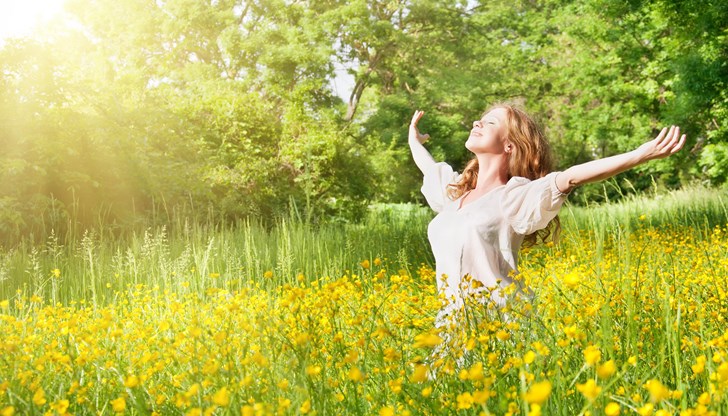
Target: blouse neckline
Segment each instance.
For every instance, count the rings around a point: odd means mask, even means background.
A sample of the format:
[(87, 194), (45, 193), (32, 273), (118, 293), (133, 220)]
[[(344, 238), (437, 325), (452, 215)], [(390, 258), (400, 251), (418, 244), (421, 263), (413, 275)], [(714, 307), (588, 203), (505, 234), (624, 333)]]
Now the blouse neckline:
[(501, 188), (506, 186), (508, 184), (503, 184), (493, 188), (484, 194), (467, 204), (463, 206), (462, 204), (465, 198), (472, 190), (469, 191), (457, 200), (457, 205), (456, 212), (460, 212), (467, 207), (474, 204), (483, 199), (491, 194), (495, 191)]

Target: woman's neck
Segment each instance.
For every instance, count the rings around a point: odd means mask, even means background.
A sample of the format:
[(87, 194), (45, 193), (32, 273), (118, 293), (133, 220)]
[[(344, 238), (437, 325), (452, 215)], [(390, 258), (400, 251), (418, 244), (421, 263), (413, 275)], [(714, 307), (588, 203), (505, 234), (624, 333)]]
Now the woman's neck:
[(478, 161), (478, 176), (475, 190), (480, 191), (486, 191), (491, 189), (496, 186), (506, 184), (508, 180), (508, 161), (506, 153), (502, 154), (483, 154), (477, 155)]

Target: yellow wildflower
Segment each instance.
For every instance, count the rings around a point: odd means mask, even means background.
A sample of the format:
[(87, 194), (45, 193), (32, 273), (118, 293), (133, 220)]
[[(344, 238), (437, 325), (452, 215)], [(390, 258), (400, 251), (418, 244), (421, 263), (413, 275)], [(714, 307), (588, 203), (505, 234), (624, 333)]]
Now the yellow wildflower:
[(410, 379), (413, 382), (417, 383), (421, 383), (427, 380), (427, 366), (420, 364), (416, 364), (418, 365), (415, 365), (414, 371)]
[(118, 398), (110, 401), (112, 408), (113, 411), (119, 413), (124, 412), (126, 408), (126, 402), (123, 396)]
[(124, 386), (128, 388), (134, 388), (138, 386), (139, 384), (139, 378), (135, 375), (128, 375), (124, 380)]
[(379, 411), (379, 416), (393, 416), (395, 412), (394, 408), (391, 406), (384, 406), (386, 407), (382, 407)]
[(618, 416), (620, 413), (620, 405), (615, 402), (611, 402), (606, 405), (606, 406), (604, 410), (605, 415), (608, 416)]
[(416, 348), (429, 347), (429, 348), (434, 347), (438, 345), (443, 341), (441, 337), (436, 334), (432, 333), (423, 333), (415, 336), (415, 342), (413, 346)]
[(616, 366), (614, 360), (610, 360), (598, 366), (596, 371), (599, 378), (606, 379), (612, 376), (616, 371)]
[(474, 402), (472, 395), (468, 392), (464, 392), (466, 393), (459, 394), (457, 397), (457, 409), (460, 410), (466, 410), (471, 408)]
[(525, 400), (530, 404), (536, 404), (541, 405), (547, 400), (551, 393), (552, 388), (552, 384), (547, 380), (532, 384), (531, 386), (525, 395)]
[(364, 375), (358, 367), (354, 366), (352, 366), (348, 373), (348, 379), (356, 383), (360, 382), (364, 379)]
[(593, 379), (589, 379), (586, 383), (576, 385), (578, 391), (584, 395), (588, 400), (592, 401), (596, 399), (600, 394), (602, 389), (596, 383)]
[(222, 407), (227, 407), (230, 403), (230, 394), (227, 387), (223, 387), (215, 393), (212, 397), (212, 402), (216, 405)]
[(45, 396), (44, 390), (43, 389), (39, 387), (35, 392), (32, 398), (33, 403), (37, 406), (41, 406), (45, 404), (47, 402)]
[(537, 404), (534, 404), (530, 406), (527, 416), (542, 416), (541, 406)]
[(692, 370), (694, 374), (699, 374), (703, 372), (705, 368), (705, 364), (707, 360), (706, 356), (705, 355), (701, 355), (696, 358), (696, 364), (691, 365)]
[(670, 394), (668, 388), (664, 386), (661, 382), (655, 379), (651, 379), (646, 382), (644, 386), (650, 394), (650, 401), (654, 403), (658, 403), (670, 397)]
[(320, 374), (321, 370), (322, 370), (320, 366), (314, 365), (308, 365), (306, 369), (306, 374), (310, 376), (315, 376), (319, 374)]
[(637, 409), (637, 413), (641, 416), (651, 416), (653, 413), (654, 409), (654, 405), (652, 403), (648, 403), (643, 406), (642, 406)]
[(578, 273), (574, 272), (570, 272), (564, 276), (563, 281), (566, 286), (570, 288), (574, 288), (578, 286), (581, 280), (581, 279)]
[(595, 345), (590, 345), (584, 350), (583, 354), (585, 358), (585, 361), (588, 366), (592, 366), (598, 363), (601, 359), (601, 353), (598, 347), (594, 346)]
[(510, 334), (507, 332), (503, 330), (499, 330), (496, 334), (496, 338), (497, 338), (502, 341), (506, 341), (506, 340), (510, 339)]

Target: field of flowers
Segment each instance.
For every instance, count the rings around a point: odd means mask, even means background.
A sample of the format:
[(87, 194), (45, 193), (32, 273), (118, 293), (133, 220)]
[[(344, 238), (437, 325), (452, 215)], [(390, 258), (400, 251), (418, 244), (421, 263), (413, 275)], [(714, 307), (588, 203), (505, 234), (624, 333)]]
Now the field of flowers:
[[(43, 262), (29, 263), (26, 275), (45, 267), (40, 284), (22, 284), (6, 279), (0, 299), (0, 415), (38, 414), (333, 415), (345, 414), (384, 415), (470, 414), (501, 415), (728, 415), (728, 226), (687, 224), (684, 219), (669, 226), (646, 212), (612, 226), (596, 217), (568, 225), (568, 212), (561, 243), (527, 250), (523, 253), (520, 280), (535, 292), (531, 300), (514, 300), (503, 310), (481, 301), (467, 303), (462, 325), (445, 333), (434, 329), (434, 319), (440, 306), (431, 264), (409, 267), (405, 254), (361, 255), (354, 266), (337, 274), (310, 275), (280, 258), (266, 270), (238, 267), (239, 256), (210, 248), (214, 243), (195, 245), (172, 256), (170, 243), (152, 243), (160, 234), (150, 237), (147, 253), (111, 255), (104, 270), (93, 260), (100, 250), (88, 241), (72, 250), (84, 267), (71, 267), (71, 261), (46, 249)], [(163, 276), (130, 277), (134, 267), (153, 257), (192, 259), (178, 264), (171, 261)], [(78, 278), (93, 285), (92, 291), (76, 292), (62, 289)]]

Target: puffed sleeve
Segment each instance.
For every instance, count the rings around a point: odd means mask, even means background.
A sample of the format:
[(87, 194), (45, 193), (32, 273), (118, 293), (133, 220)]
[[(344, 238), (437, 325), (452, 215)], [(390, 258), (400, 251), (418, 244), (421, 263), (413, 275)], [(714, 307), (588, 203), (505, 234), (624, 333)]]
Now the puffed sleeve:
[(438, 213), (442, 211), (446, 202), (450, 199), (447, 194), (447, 185), (455, 182), (458, 176), (457, 172), (454, 172), (451, 166), (444, 162), (440, 162), (433, 165), (425, 174), (421, 191), (431, 208)]
[(551, 220), (557, 215), (567, 195), (559, 191), (556, 185), (555, 179), (558, 172), (553, 172), (541, 178), (533, 181), (526, 178), (514, 177), (507, 183), (502, 202), (503, 211), (506, 219), (516, 232), (523, 235), (527, 235), (546, 227)]

